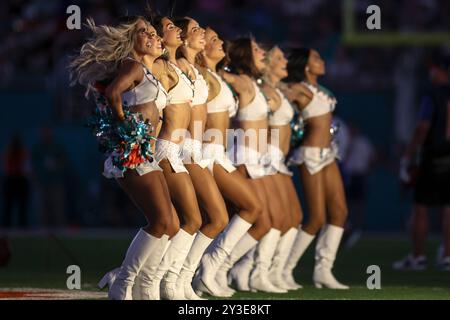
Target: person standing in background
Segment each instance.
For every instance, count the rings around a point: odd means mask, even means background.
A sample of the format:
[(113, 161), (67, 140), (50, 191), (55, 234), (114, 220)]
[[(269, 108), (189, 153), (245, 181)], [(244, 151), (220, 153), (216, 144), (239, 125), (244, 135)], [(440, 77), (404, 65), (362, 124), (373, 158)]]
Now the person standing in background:
[[(432, 86), (430, 91), (422, 100), (419, 118), (413, 137), (401, 161), (400, 176), (402, 182), (414, 185), (414, 201), (411, 222), (412, 253), (400, 261), (394, 262), (393, 268), (397, 270), (424, 270), (427, 266), (427, 259), (425, 253), (425, 243), (428, 231), (428, 210), (433, 207), (439, 207), (443, 209), (442, 223), (443, 233), (443, 252), (438, 258), (437, 265), (439, 269), (450, 271), (450, 141), (450, 61), (448, 57), (435, 56), (429, 64), (428, 69)], [(418, 164), (413, 159), (419, 159)]]
[(4, 203), (3, 220), (2, 225), (6, 228), (11, 227), (14, 208), (17, 206), (18, 210), (18, 226), (24, 228), (28, 226), (28, 221), (27, 216), (29, 201), (29, 180), (28, 176), (29, 170), (28, 153), (19, 134), (15, 133), (12, 137), (4, 155), (4, 171), (5, 175), (4, 182)]

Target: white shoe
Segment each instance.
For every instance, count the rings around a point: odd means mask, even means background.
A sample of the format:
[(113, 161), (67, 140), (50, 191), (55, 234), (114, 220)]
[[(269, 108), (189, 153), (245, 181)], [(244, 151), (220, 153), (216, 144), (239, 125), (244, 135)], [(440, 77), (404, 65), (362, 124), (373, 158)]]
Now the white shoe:
[(337, 281), (332, 273), (332, 269), (344, 229), (333, 225), (326, 225), (323, 231), (320, 235), (316, 245), (315, 265), (313, 277), (313, 282), (316, 288), (322, 288), (323, 286), (332, 289), (349, 289), (349, 287)]
[(402, 271), (403, 270), (407, 270), (422, 271), (426, 269), (427, 267), (427, 261), (426, 257), (422, 255), (420, 256), (415, 257), (411, 254), (405, 257), (405, 258), (398, 261), (394, 262), (392, 266), (394, 270)]
[(111, 287), (115, 280), (120, 270), (120, 266), (119, 268), (116, 268), (110, 271), (104, 275), (97, 285), (98, 288), (100, 289), (104, 289), (106, 286)]
[[(231, 286), (232, 278), (230, 275), (230, 270), (232, 269), (236, 262), (240, 260), (244, 255), (248, 254), (253, 255), (254, 253), (254, 249), (251, 253), (252, 248), (255, 248), (257, 242), (247, 231), (242, 237), (234, 247), (229, 256), (225, 260), (220, 267), (216, 274), (215, 279), (219, 287), (230, 294), (234, 294), (236, 291), (229, 287), (230, 284)], [(253, 264), (253, 257), (251, 260), (251, 264)], [(247, 277), (247, 284), (248, 280), (249, 275)], [(251, 271), (251, 265), (249, 271)]]
[(176, 278), (174, 282), (170, 280), (168, 282), (166, 278), (161, 281), (160, 288), (160, 296), (161, 300), (185, 300), (184, 292), (184, 288), (181, 288), (177, 286)]
[(233, 295), (236, 291), (229, 287), (228, 284), (228, 272), (221, 269), (219, 269), (219, 270), (216, 274), (215, 279), (217, 284), (221, 289), (223, 291), (227, 293), (228, 294)]
[[(215, 240), (209, 251), (203, 257), (201, 261), (199, 277), (201, 277), (203, 285), (208, 288), (209, 294), (218, 297), (230, 297), (234, 292), (233, 290), (229, 289), (226, 283), (218, 284), (216, 281), (216, 275), (220, 268), (231, 254), (233, 250), (236, 246), (240, 239), (244, 237), (251, 226), (251, 224), (243, 219), (237, 214), (235, 214), (227, 226), (219, 236)], [(225, 287), (224, 290), (221, 288)]]
[(196, 293), (201, 296), (205, 293), (211, 296), (218, 297), (226, 298), (231, 297), (231, 295), (221, 290), (221, 289), (217, 284), (214, 279), (207, 279), (211, 281), (205, 283), (205, 277), (197, 276), (195, 276), (193, 282), (193, 287)]
[(283, 268), (284, 279), (293, 287), (297, 285), (294, 280), (292, 276), (293, 271), (306, 250), (314, 239), (315, 235), (311, 235), (302, 230), (299, 225), (297, 233), (290, 252), (285, 265)]
[(160, 300), (160, 296), (159, 289), (160, 280), (156, 279), (156, 273), (158, 268), (161, 263), (164, 254), (168, 247), (170, 243), (168, 234), (161, 237), (161, 244), (152, 254), (147, 260), (141, 269), (137, 277), (136, 277), (132, 292), (133, 300)]
[(181, 269), (180, 276), (177, 281), (177, 286), (183, 288), (184, 295), (186, 299), (191, 300), (204, 300), (197, 295), (192, 288), (193, 277), (196, 270), (204, 253), (209, 246), (213, 240), (205, 235), (200, 231), (198, 231), (195, 237), (194, 241)]
[(284, 281), (289, 287), (289, 289), (293, 290), (302, 289), (303, 287), (303, 286), (297, 283), (294, 278), (292, 274), (292, 272), (283, 272), (283, 277)]
[(249, 284), (250, 274), (253, 268), (254, 260), (254, 256), (256, 249), (256, 245), (230, 270), (228, 275), (229, 279), (229, 283), (234, 285), (237, 291), (251, 291)]
[(437, 268), (442, 271), (450, 271), (450, 256), (446, 256), (441, 258), (439, 262), (438, 260)]
[(257, 246), (255, 260), (255, 267), (252, 271), (250, 277), (249, 287), (254, 290), (266, 292), (277, 293), (286, 293), (287, 290), (279, 288), (275, 286), (270, 282), (269, 277), (269, 268), (277, 246), (278, 242), (280, 238), (280, 231), (273, 228), (262, 238)]
[(184, 292), (184, 296), (186, 300), (205, 300), (207, 299), (203, 298), (196, 294), (197, 293), (193, 290), (192, 285), (190, 281), (186, 279), (183, 279), (183, 275), (181, 275), (180, 278), (181, 279), (178, 283), (177, 285), (181, 286), (183, 288)]
[(286, 290), (292, 290), (291, 286), (286, 283), (282, 275), (287, 260), (297, 233), (297, 228), (291, 228), (282, 236), (281, 236), (273, 258), (272, 260), (272, 264), (269, 270), (269, 279), (272, 284), (279, 288)]
[[(176, 282), (179, 276), (184, 262), (194, 240), (194, 236), (188, 233), (182, 229), (180, 229), (175, 236), (171, 239), (170, 244), (167, 249), (162, 259), (160, 264), (158, 266), (153, 279), (158, 282), (163, 282), (163, 279), (169, 278), (169, 282)], [(162, 298), (162, 292), (161, 295)]]
[(109, 289), (108, 296), (110, 300), (132, 300), (132, 288), (136, 277), (147, 259), (158, 246), (161, 242), (161, 239), (153, 236), (149, 234), (142, 229), (141, 228), (130, 245), (127, 251), (125, 258), (114, 282)]

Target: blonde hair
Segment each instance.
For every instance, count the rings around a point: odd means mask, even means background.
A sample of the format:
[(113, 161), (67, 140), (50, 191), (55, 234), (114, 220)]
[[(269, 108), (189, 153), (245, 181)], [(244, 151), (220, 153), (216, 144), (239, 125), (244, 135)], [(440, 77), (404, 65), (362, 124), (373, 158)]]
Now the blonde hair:
[(92, 18), (87, 19), (87, 27), (92, 31), (93, 35), (81, 48), (79, 54), (73, 58), (69, 66), (70, 70), (71, 85), (75, 85), (77, 82), (88, 87), (88, 92), (90, 85), (98, 81), (110, 80), (116, 75), (121, 62), (132, 52), (137, 34), (137, 24), (141, 21), (147, 21), (142, 17), (138, 16), (129, 21), (122, 23), (115, 27), (104, 25), (96, 26)]
[(265, 83), (270, 83), (270, 68), (269, 66), (274, 53), (279, 47), (276, 45), (275, 45), (266, 51), (265, 57), (266, 67), (264, 68), (262, 77)]

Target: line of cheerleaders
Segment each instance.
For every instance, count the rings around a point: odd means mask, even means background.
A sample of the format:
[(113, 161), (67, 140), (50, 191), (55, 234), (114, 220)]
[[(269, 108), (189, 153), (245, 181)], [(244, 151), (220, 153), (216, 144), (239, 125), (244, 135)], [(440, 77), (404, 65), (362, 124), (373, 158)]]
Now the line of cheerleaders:
[[(153, 300), (162, 299), (181, 299), (198, 300), (205, 296), (230, 297), (238, 290), (283, 293), (301, 288), (293, 276), (293, 272), (306, 249), (317, 235), (313, 281), (317, 288), (348, 289), (332, 275), (332, 269), (343, 232), (347, 209), (342, 179), (336, 162), (337, 150), (330, 128), (336, 101), (332, 94), (317, 83), (317, 78), (325, 73), (325, 65), (317, 51), (310, 49), (293, 49), (288, 60), (277, 46), (264, 50), (249, 36), (225, 43), (211, 27), (204, 29), (193, 19), (152, 15), (146, 18), (137, 16), (122, 18), (116, 26), (96, 26), (92, 19), (87, 23), (93, 34), (70, 64), (74, 80), (86, 86), (96, 99), (96, 124), (92, 126), (106, 156), (104, 175), (115, 180), (146, 217), (148, 225), (139, 230), (128, 248), (121, 267), (107, 273), (99, 284), (100, 288), (109, 285), (109, 298), (114, 300), (133, 299)], [(307, 224), (302, 225), (302, 209), (287, 164), (298, 166), (310, 216)], [(291, 124), (296, 109), (305, 125), (301, 144), (294, 148), (291, 143), (293, 132)], [(246, 133), (246, 139), (228, 139), (227, 133), (231, 127)], [(212, 138), (203, 133), (215, 132)]]

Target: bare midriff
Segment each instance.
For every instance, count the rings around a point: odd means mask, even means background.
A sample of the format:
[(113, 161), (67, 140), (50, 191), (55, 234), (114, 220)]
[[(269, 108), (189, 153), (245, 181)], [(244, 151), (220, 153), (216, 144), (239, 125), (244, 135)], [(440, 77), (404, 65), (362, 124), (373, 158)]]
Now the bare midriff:
[(207, 117), (207, 108), (206, 104), (196, 105), (191, 107), (190, 120), (188, 128), (191, 138), (197, 140), (201, 142), (203, 141), (203, 134), (205, 130), (206, 123)]
[(187, 103), (183, 103), (179, 104), (171, 104), (166, 106), (163, 113), (163, 124), (158, 138), (176, 143), (179, 143), (183, 141), (186, 131), (184, 130), (188, 129), (190, 120), (191, 112), (191, 106)]
[(208, 113), (207, 117), (206, 130), (206, 134), (204, 138), (204, 143), (213, 143), (223, 145), (226, 149), (226, 131), (229, 127), (230, 122), (228, 110), (223, 112)]
[[(269, 143), (277, 145), (283, 153), (285, 156), (289, 152), (291, 135), (291, 129), (290, 124), (286, 124), (288, 125), (276, 126), (271, 126), (269, 132)], [(273, 138), (275, 141), (272, 141)], [(276, 140), (277, 138), (278, 140), (277, 142)]]
[(246, 147), (257, 150), (262, 154), (267, 151), (268, 126), (268, 122), (267, 118), (262, 120), (250, 120), (240, 121), (239, 125), (242, 130), (244, 130), (245, 136), (244, 143)]
[(332, 118), (332, 113), (328, 113), (320, 116), (307, 119), (305, 123), (305, 134), (303, 139), (302, 146), (310, 146), (324, 148), (329, 148), (331, 143), (331, 138), (330, 129)]

